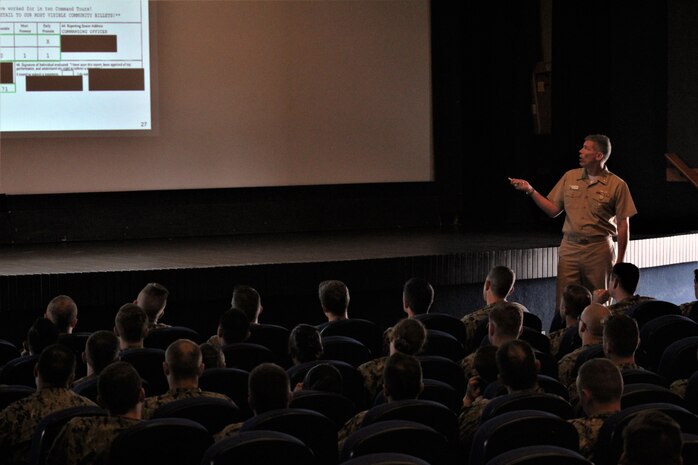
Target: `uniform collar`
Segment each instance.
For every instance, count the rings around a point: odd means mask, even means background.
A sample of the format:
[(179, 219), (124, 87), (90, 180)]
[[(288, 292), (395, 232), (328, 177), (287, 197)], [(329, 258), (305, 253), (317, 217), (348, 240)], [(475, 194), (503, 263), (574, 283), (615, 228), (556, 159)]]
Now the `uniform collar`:
[[(608, 181), (608, 177), (609, 177), (611, 173), (606, 166), (604, 167), (601, 174), (599, 176), (594, 182), (599, 182), (603, 184), (603, 185), (607, 185)], [(586, 168), (582, 168), (581, 176), (577, 180), (588, 180), (589, 178)]]

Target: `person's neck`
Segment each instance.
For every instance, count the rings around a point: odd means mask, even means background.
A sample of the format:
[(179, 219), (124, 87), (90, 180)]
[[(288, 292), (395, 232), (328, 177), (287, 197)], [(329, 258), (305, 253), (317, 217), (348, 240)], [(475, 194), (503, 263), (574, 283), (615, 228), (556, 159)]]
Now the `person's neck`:
[(614, 292), (614, 300), (618, 303), (626, 300), (631, 297), (633, 297), (633, 294), (625, 291), (621, 289), (619, 289)]
[(487, 305), (491, 305), (497, 303), (506, 301), (506, 297), (503, 297), (497, 296), (491, 293), (487, 293), (485, 297), (485, 302), (486, 300)]
[(621, 410), (620, 401), (615, 402), (603, 403), (591, 402), (585, 406), (584, 410), (587, 416), (589, 417), (602, 414), (610, 414), (619, 412)]
[(127, 350), (130, 349), (139, 349), (144, 348), (142, 339), (141, 341), (126, 341), (122, 339), (120, 339), (119, 346), (121, 351)]
[(142, 403), (139, 402), (134, 408), (123, 414), (117, 416), (124, 418), (132, 420), (141, 420), (142, 418)]
[(348, 319), (346, 315), (346, 314), (338, 316), (337, 315), (327, 314), (328, 321), (337, 321), (344, 320)]
[(566, 328), (568, 328), (576, 326), (578, 323), (578, 319), (574, 317), (565, 316), (565, 320)]
[(608, 353), (610, 354), (606, 354), (607, 356), (614, 364), (618, 366), (625, 365), (634, 365), (635, 363), (634, 355), (632, 355), (628, 357), (621, 357), (616, 355), (612, 353)]
[(590, 345), (594, 345), (602, 343), (602, 337), (597, 337), (593, 335), (588, 331), (583, 333), (582, 333), (581, 337), (583, 346), (587, 346)]
[(168, 383), (170, 390), (181, 389), (198, 389), (198, 378), (180, 379), (175, 380), (170, 376), (168, 379)]
[(596, 165), (591, 165), (587, 167), (586, 168), (587, 175), (593, 177), (597, 177), (602, 175), (604, 171), (604, 165), (602, 164), (598, 164)]

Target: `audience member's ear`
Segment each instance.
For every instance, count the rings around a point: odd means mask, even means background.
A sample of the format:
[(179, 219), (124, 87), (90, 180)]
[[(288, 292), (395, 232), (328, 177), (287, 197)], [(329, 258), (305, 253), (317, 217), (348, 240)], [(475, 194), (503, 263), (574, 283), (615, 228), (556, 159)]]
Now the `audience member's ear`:
[(256, 411), (254, 400), (252, 396), (248, 394), (248, 404), (251, 410), (254, 412)]
[(114, 326), (113, 331), (113, 332), (117, 338), (120, 338), (120, 335), (118, 330), (116, 326)]
[(144, 402), (145, 396), (145, 391), (143, 387), (141, 387), (139, 392), (138, 403), (140, 403)]
[(81, 356), (83, 363), (87, 364), (87, 355), (85, 351), (84, 350), (81, 354)]
[(383, 389), (384, 397), (387, 399), (391, 398), (390, 397), (390, 393), (388, 388), (386, 384), (383, 385)]
[(424, 389), (424, 385), (423, 382), (420, 382), (420, 384), (418, 396), (421, 395)]
[(506, 296), (507, 298), (513, 293), (515, 288), (514, 287), (513, 285), (510, 290), (507, 294)]
[(162, 363), (163, 371), (165, 375), (165, 376), (169, 376), (170, 372), (169, 366), (167, 362), (166, 361)]
[(205, 369), (205, 366), (203, 362), (199, 365), (197, 373), (197, 377), (198, 375), (200, 377), (203, 373)]
[(71, 328), (75, 328), (78, 322), (78, 321), (77, 317), (70, 325)]
[(541, 369), (541, 364), (540, 360), (536, 359), (535, 361), (536, 373), (540, 373)]

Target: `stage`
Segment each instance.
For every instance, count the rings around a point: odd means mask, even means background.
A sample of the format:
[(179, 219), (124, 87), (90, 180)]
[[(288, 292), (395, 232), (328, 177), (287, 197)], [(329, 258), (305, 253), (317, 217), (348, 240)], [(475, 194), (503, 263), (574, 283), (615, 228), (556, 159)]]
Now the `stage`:
[[(438, 290), (434, 309), (460, 316), (480, 306), (480, 287), (488, 270), (495, 265), (507, 265), (517, 273), (517, 282), (514, 299), (525, 303), (546, 322), (551, 318), (550, 298), (554, 298), (554, 281), (560, 235), (545, 233), (503, 234), (477, 234), (421, 230), (260, 235), (162, 240), (119, 241), (5, 246), (0, 248), (0, 310), (3, 320), (0, 337), (19, 342), (34, 318), (41, 316), (49, 300), (60, 293), (72, 296), (80, 308), (78, 330), (87, 331), (112, 327), (114, 316), (120, 305), (133, 300), (145, 283), (155, 281), (164, 284), (171, 292), (165, 322), (190, 326), (205, 334), (214, 331), (219, 313), (226, 309), (235, 284), (250, 284), (260, 291), (265, 309), (262, 320), (291, 327), (299, 322), (320, 323), (323, 317), (317, 302), (317, 284), (324, 279), (339, 279), (345, 281), (351, 292), (350, 316), (372, 319), (384, 325), (392, 324), (401, 314), (401, 285), (412, 276), (423, 276)], [(643, 275), (679, 265), (695, 268), (698, 261), (698, 232), (660, 237), (636, 237), (629, 243), (626, 259), (643, 269)], [(678, 277), (667, 280), (677, 285), (671, 291), (672, 301), (684, 299), (693, 281), (677, 282)], [(652, 280), (646, 283), (658, 295)]]

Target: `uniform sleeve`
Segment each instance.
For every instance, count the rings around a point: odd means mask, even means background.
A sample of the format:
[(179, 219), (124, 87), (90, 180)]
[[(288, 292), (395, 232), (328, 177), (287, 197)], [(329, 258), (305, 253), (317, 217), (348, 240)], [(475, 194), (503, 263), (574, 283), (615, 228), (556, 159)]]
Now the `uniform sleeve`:
[(618, 189), (615, 207), (615, 216), (618, 218), (628, 218), (633, 216), (638, 213), (626, 182), (622, 182)]

